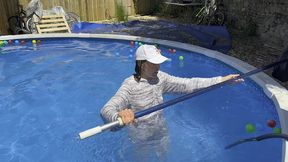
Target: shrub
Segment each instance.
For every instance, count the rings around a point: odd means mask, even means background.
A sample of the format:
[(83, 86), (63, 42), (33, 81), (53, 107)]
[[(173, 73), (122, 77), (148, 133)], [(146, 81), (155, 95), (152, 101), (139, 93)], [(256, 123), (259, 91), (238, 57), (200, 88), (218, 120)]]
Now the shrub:
[(117, 3), (116, 4), (116, 15), (117, 21), (120, 21), (118, 22), (123, 21), (125, 22), (128, 21), (128, 16), (125, 12), (125, 10), (123, 6)]

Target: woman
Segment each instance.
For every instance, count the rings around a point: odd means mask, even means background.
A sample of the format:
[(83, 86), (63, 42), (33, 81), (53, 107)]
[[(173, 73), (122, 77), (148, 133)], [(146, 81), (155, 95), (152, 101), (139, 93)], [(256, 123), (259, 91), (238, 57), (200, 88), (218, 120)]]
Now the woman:
[[(223, 77), (220, 76), (211, 78), (185, 78), (175, 77), (161, 71), (160, 70), (160, 64), (167, 60), (167, 58), (161, 55), (160, 51), (154, 45), (141, 45), (136, 52), (136, 59), (135, 74), (126, 79), (115, 95), (109, 100), (101, 110), (101, 114), (107, 121), (111, 122), (120, 118), (124, 124), (128, 126), (131, 139), (134, 143), (141, 144), (142, 146), (150, 142), (159, 146), (154, 151), (158, 157), (167, 150), (168, 136), (167, 129), (163, 115), (162, 110), (150, 114), (134, 120), (134, 112), (137, 112), (159, 104), (163, 102), (163, 94), (168, 93), (189, 93), (195, 90), (216, 84), (238, 76), (238, 74), (230, 75)], [(143, 152), (143, 147), (141, 147), (141, 148)]]

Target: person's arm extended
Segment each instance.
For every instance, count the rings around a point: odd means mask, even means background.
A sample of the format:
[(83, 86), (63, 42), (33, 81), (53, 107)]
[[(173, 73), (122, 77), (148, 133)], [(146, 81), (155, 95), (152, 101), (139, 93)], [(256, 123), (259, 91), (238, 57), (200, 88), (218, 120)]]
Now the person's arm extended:
[(129, 106), (129, 99), (130, 91), (129, 87), (125, 81), (113, 97), (107, 102), (101, 110), (101, 116), (108, 122), (116, 121), (118, 117), (118, 112), (125, 109)]
[(165, 73), (163, 73), (164, 79), (164, 84), (163, 93), (189, 93), (194, 91), (195, 90), (207, 87), (218, 83), (222, 82), (224, 77), (218, 76), (220, 77), (204, 78), (182, 78), (169, 75)]

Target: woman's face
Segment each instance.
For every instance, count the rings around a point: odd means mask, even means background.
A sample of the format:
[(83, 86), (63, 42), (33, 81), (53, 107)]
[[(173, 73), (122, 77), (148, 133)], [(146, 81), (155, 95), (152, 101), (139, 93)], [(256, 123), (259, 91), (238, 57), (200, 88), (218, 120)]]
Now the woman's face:
[(160, 69), (160, 64), (154, 64), (147, 61), (143, 63), (142, 66), (142, 74), (144, 73), (149, 75), (150, 76), (157, 76), (158, 72)]

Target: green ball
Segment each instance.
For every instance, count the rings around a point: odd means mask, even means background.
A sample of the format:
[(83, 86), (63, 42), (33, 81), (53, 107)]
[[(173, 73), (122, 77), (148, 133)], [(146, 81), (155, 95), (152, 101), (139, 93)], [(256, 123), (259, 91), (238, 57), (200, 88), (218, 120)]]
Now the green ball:
[(256, 129), (254, 125), (250, 123), (248, 124), (247, 124), (245, 128), (246, 128), (246, 132), (251, 133), (255, 132)]
[(140, 42), (139, 42), (139, 46), (144, 45)]
[(182, 61), (184, 60), (184, 56), (179, 56), (179, 60)]
[(281, 134), (282, 132), (281, 128), (274, 128), (273, 131), (273, 133), (277, 134)]

